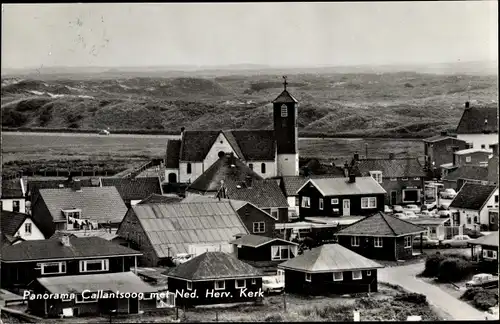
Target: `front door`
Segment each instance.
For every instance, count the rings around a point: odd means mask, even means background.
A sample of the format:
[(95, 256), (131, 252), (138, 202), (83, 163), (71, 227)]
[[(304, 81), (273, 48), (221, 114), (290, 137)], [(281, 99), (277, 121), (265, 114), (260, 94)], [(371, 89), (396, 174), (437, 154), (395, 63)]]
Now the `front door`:
[(138, 314), (139, 312), (139, 299), (137, 298), (129, 298), (129, 314)]
[(348, 199), (344, 199), (343, 202), (343, 216), (349, 216), (350, 214), (350, 200)]
[(396, 205), (397, 203), (397, 191), (393, 190), (392, 192), (391, 190), (391, 197), (390, 199), (391, 205)]

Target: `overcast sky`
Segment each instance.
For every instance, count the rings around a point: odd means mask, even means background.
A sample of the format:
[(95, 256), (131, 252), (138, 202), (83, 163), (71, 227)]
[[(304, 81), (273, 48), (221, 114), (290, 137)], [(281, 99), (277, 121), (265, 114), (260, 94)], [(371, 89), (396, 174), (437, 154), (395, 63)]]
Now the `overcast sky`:
[(339, 65), (429, 63), (486, 60), (498, 60), (498, 26), (497, 1), (431, 2), (313, 3), (239, 3), (101, 4), (4, 4), (2, 10), (2, 68), (65, 66), (123, 66), (263, 64), (268, 65)]

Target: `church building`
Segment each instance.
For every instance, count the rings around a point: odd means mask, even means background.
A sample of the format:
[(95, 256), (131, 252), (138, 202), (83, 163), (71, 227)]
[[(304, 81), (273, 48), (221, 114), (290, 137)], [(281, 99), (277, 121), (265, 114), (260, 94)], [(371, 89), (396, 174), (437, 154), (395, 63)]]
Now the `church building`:
[(281, 93), (273, 102), (273, 130), (227, 130), (211, 131), (181, 130), (181, 140), (168, 140), (167, 145), (165, 167), (165, 178), (168, 183), (191, 183), (195, 180), (214, 163), (218, 160), (221, 153), (232, 153), (256, 173), (264, 178), (280, 176), (299, 176), (298, 137), (298, 101), (288, 92), (286, 77), (284, 77), (284, 89)]

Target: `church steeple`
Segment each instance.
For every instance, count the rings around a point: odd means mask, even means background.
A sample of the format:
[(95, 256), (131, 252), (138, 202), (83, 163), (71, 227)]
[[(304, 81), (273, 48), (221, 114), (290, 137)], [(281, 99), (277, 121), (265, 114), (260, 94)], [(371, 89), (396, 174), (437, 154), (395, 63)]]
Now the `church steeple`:
[(283, 81), (284, 79), (283, 86), (284, 84), (284, 89), (280, 95), (273, 101), (273, 104), (278, 103), (286, 103), (284, 104), (293, 103), (298, 103), (298, 101), (287, 91), (287, 87), (288, 83), (287, 80), (287, 76), (283, 76)]

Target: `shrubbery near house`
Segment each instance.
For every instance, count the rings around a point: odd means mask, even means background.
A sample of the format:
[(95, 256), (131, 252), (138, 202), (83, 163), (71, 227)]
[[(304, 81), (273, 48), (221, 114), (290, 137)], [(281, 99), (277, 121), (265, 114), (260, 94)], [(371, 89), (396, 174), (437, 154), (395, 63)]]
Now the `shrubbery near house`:
[(474, 265), (468, 258), (462, 255), (450, 254), (446, 255), (438, 254), (436, 254), (429, 256), (426, 261), (424, 270), (421, 274), (422, 277), (435, 278), (441, 282), (454, 282), (462, 280), (471, 275), (474, 270)]
[(494, 306), (498, 305), (498, 290), (491, 289), (477, 288), (471, 288), (467, 289), (461, 297), (461, 299), (469, 302), (476, 308), (485, 311)]

